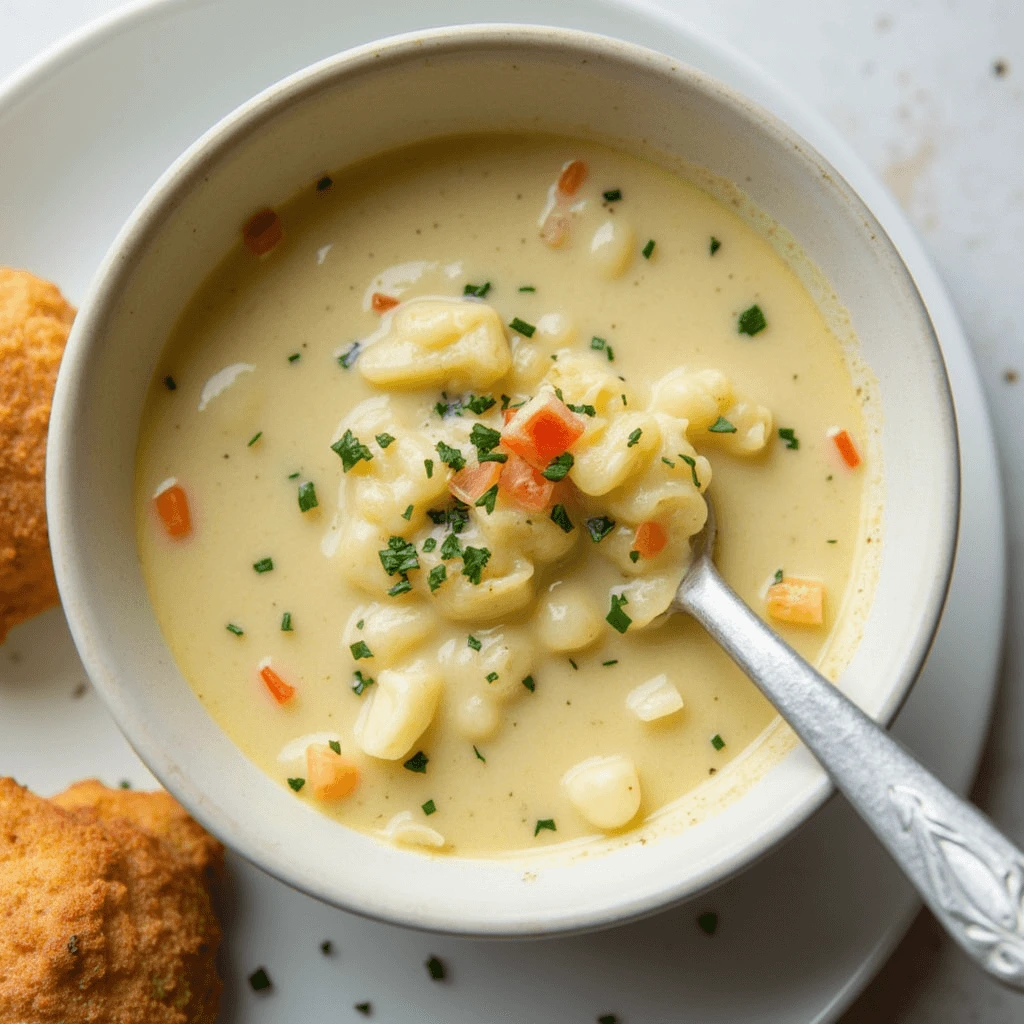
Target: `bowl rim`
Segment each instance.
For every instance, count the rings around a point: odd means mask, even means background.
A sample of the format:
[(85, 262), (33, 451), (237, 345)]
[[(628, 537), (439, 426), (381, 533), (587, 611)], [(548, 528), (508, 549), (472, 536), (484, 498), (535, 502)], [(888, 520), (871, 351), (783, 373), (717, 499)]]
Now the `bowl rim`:
[(248, 860), (290, 886), (362, 916), (419, 929), (462, 935), (518, 937), (576, 932), (619, 924), (656, 912), (722, 883), (766, 855), (815, 813), (835, 790), (821, 768), (817, 780), (732, 854), (682, 882), (664, 885), (646, 898), (626, 903), (612, 901), (599, 907), (526, 924), (513, 917), (484, 926), (468, 926), (445, 907), (394, 909), (362, 894), (357, 898), (322, 879), (298, 872), (283, 851), (251, 843), (213, 813), (201, 793), (134, 717), (121, 692), (126, 689), (105, 672), (90, 604), (93, 592), (76, 550), (77, 525), (70, 514), (69, 475), (64, 457), (65, 437), (73, 429), (82, 373), (102, 341), (101, 327), (115, 306), (136, 254), (160, 233), (180, 198), (202, 180), (205, 170), (290, 107), (352, 77), (418, 56), (521, 47), (596, 55), (611, 62), (677, 77), (699, 91), (735, 107), (757, 122), (760, 130), (793, 147), (833, 181), (886, 248), (917, 311), (934, 359), (950, 484), (941, 511), (940, 562), (930, 580), (913, 637), (876, 719), (888, 726), (905, 701), (931, 649), (949, 589), (958, 536), (960, 508), (960, 463), (955, 411), (944, 357), (923, 299), (902, 256), (863, 198), (816, 148), (778, 116), (706, 72), (650, 48), (589, 31), (512, 23), (486, 23), (412, 31), (353, 47), (303, 68), (264, 89), (218, 121), (177, 158), (146, 193), (116, 236), (94, 276), (71, 333), (53, 397), (46, 472), (47, 511), (55, 571), (72, 636), (88, 674), (120, 728), (153, 773), (198, 820)]

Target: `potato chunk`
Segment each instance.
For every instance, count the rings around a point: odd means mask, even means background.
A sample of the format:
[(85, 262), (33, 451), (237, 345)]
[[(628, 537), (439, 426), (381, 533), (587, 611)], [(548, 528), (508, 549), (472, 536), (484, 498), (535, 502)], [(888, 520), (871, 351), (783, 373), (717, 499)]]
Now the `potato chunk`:
[(442, 688), (442, 679), (436, 666), (420, 660), (404, 668), (394, 670), (386, 669), (377, 674), (377, 685), (372, 688), (356, 722), (354, 731), (357, 743), (364, 752), (371, 756), (387, 760), (397, 760), (405, 756), (430, 724), (434, 716)]
[(684, 702), (675, 686), (669, 682), (666, 674), (660, 674), (639, 685), (629, 692), (626, 699), (626, 707), (643, 722), (649, 722), (672, 715), (684, 707)]
[(540, 640), (548, 650), (562, 653), (580, 650), (594, 643), (604, 632), (603, 616), (596, 606), (587, 587), (576, 584), (562, 583), (552, 587), (539, 605), (535, 619)]
[(641, 798), (640, 784), (635, 765), (631, 759), (621, 755), (590, 758), (574, 766), (562, 778), (563, 788), (577, 811), (592, 825), (603, 830), (614, 830), (624, 826), (633, 819), (639, 809)]

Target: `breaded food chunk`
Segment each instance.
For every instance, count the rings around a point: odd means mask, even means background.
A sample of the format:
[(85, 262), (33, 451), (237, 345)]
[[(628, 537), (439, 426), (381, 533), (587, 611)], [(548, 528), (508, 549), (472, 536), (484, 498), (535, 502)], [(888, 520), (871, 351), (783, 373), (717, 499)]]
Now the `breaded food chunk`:
[[(173, 811), (165, 794), (121, 794), (92, 783), (74, 787), (59, 798), (72, 804), (70, 810), (36, 796), (10, 779), (0, 779), (0, 1024), (214, 1024), (221, 986), (214, 961), (221, 934), (203, 872), (219, 863), (221, 851), (213, 841), (202, 842), (180, 810)], [(131, 797), (122, 804), (113, 797)], [(156, 797), (148, 809), (143, 801)]]
[(46, 442), (54, 383), (75, 311), (55, 286), (24, 271), (0, 267), (0, 644), (11, 627), (57, 603), (58, 595), (49, 550), (44, 497), (44, 471)]

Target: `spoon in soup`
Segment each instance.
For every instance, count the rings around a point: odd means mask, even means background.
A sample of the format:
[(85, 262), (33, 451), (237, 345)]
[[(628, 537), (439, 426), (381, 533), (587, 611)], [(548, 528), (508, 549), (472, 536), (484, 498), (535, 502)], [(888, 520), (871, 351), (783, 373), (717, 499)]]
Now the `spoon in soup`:
[(669, 609), (686, 612), (698, 621), (766, 696), (795, 731), (905, 873), (948, 933), (977, 964), (1006, 985), (1024, 992), (1024, 855), (977, 809), (944, 786), (883, 729), (764, 624), (722, 578), (712, 561), (717, 529), (713, 503), (708, 499), (708, 520), (702, 532), (694, 538), (692, 560)]

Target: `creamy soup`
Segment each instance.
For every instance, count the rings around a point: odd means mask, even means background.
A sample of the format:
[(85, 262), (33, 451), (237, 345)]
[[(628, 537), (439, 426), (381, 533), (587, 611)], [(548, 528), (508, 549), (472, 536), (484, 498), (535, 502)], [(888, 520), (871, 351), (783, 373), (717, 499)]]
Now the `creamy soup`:
[(712, 196), (649, 162), (561, 137), (456, 138), (412, 147), (324, 177), (277, 211), (261, 211), (184, 312), (164, 352), (148, 397), (138, 454), (137, 522), (140, 557), (157, 617), (181, 670), (208, 711), (248, 757), (300, 799), (349, 826), (423, 850), (488, 855), (627, 831), (704, 783), (763, 735), (775, 716), (766, 701), (690, 619), (666, 613), (713, 495), (721, 529), (716, 559), (729, 583), (807, 658), (822, 664), (865, 588), (862, 555), (869, 538), (863, 403), (842, 346), (792, 269), (761, 234)]

